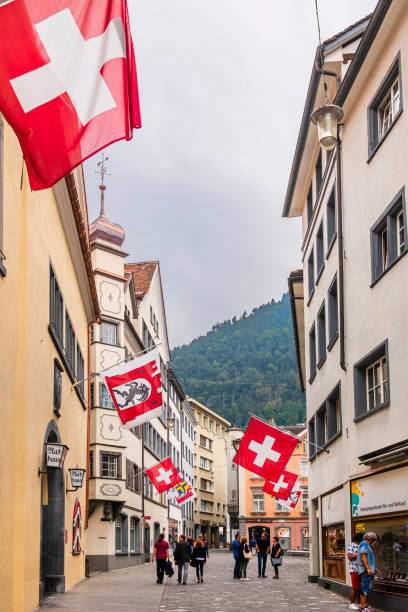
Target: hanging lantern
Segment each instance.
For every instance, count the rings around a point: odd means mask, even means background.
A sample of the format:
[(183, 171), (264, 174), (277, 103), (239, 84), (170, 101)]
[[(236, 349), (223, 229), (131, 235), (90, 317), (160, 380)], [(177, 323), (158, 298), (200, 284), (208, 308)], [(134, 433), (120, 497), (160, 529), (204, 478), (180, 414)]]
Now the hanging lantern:
[(337, 142), (337, 126), (342, 119), (344, 114), (342, 108), (336, 105), (325, 105), (314, 110), (311, 116), (311, 120), (318, 128), (318, 135), (320, 144), (324, 149), (329, 150), (333, 149)]

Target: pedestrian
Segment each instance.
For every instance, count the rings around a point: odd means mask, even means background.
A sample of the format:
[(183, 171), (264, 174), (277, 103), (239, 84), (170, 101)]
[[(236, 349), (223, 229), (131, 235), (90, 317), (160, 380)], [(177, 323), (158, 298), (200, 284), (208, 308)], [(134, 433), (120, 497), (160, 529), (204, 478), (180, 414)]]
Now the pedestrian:
[(252, 556), (251, 550), (246, 537), (245, 536), (240, 539), (239, 554), (240, 565), (239, 572), (239, 576), (241, 581), (247, 581), (251, 580), (247, 577), (247, 567), (250, 560)]
[(253, 535), (249, 542), (249, 545), (251, 549), (252, 555), (255, 556), (256, 552), (256, 541)]
[(164, 533), (160, 533), (158, 540), (155, 544), (151, 560), (154, 561), (154, 558), (156, 558), (157, 584), (162, 584), (163, 580), (166, 562), (170, 560), (169, 550), (169, 546), (168, 542), (164, 540)]
[(349, 609), (354, 610), (359, 610), (361, 607), (354, 602), (359, 599), (361, 584), (361, 578), (358, 572), (357, 557), (358, 549), (361, 542), (363, 538), (363, 532), (359, 532), (354, 535), (353, 541), (349, 545), (347, 549), (347, 555), (349, 562), (349, 571), (351, 580), (352, 588), (351, 592), (350, 599)]
[(208, 558), (209, 556), (209, 545), (208, 540), (206, 536), (205, 535), (202, 539), (204, 545), (206, 550), (207, 556)]
[(178, 581), (179, 585), (183, 580), (183, 584), (186, 584), (188, 576), (188, 572), (191, 559), (191, 548), (184, 535), (180, 535), (179, 540), (176, 545), (174, 553), (174, 559), (175, 563), (178, 567)]
[(192, 554), (193, 550), (194, 540), (191, 536), (188, 539), (187, 537), (187, 541), (190, 546), (191, 552)]
[(206, 562), (207, 555), (205, 547), (200, 537), (195, 541), (192, 556), (192, 560), (194, 560), (196, 569), (197, 583), (203, 583), (203, 577), (204, 565)]
[(368, 594), (373, 588), (374, 577), (375, 573), (381, 573), (378, 569), (376, 571), (374, 554), (371, 547), (377, 538), (376, 534), (372, 532), (368, 532), (364, 534), (363, 539), (359, 545), (357, 555), (357, 565), (359, 574), (361, 579), (360, 598), (360, 608), (361, 612), (370, 612), (370, 610), (367, 606), (367, 598)]
[(240, 545), (240, 536), (239, 532), (236, 532), (235, 537), (235, 538), (232, 543), (232, 547), (233, 555), (235, 562), (233, 578), (237, 579), (241, 576), (239, 575), (240, 565), (239, 551)]
[(279, 567), (282, 563), (282, 559), (283, 551), (280, 545), (279, 541), (279, 537), (273, 537), (272, 541), (271, 556), (271, 562), (275, 572), (275, 575), (271, 578), (275, 579), (279, 579)]
[(270, 544), (267, 536), (265, 532), (263, 532), (261, 538), (257, 540), (256, 546), (256, 550), (258, 559), (258, 577), (266, 578), (267, 576), (265, 574), (267, 560), (267, 556), (270, 550)]

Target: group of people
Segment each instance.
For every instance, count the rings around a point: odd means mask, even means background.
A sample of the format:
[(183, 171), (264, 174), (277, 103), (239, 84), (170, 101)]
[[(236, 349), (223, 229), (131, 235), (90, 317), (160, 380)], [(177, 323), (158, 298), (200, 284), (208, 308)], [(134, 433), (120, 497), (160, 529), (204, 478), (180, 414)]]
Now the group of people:
[[(208, 543), (206, 538), (200, 537), (195, 540), (191, 538), (186, 539), (185, 535), (180, 535), (174, 551), (174, 561), (178, 568), (178, 583), (186, 585), (190, 565), (196, 568), (197, 583), (203, 583), (204, 567), (209, 556)], [(155, 543), (152, 555), (152, 563), (156, 558), (157, 583), (162, 585), (167, 562), (170, 562), (170, 555), (169, 544), (164, 538), (163, 532)]]
[[(367, 598), (369, 593), (373, 588), (374, 578), (375, 574), (381, 573), (375, 566), (375, 560), (373, 551), (371, 547), (377, 538), (376, 534), (372, 532), (368, 532), (364, 534), (360, 532), (355, 534), (353, 540), (347, 549), (347, 555), (349, 562), (349, 570), (351, 579), (352, 587), (349, 609), (358, 610), (362, 612), (371, 612), (367, 605)], [(359, 597), (360, 605), (355, 604)]]
[(242, 538), (238, 531), (232, 544), (233, 555), (235, 562), (233, 578), (245, 581), (251, 580), (247, 576), (247, 569), (249, 561), (256, 555), (258, 563), (258, 578), (267, 578), (266, 573), (267, 558), (270, 553), (271, 562), (274, 572), (273, 579), (279, 579), (279, 567), (282, 563), (283, 550), (280, 545), (278, 537), (274, 537), (271, 545), (266, 533), (264, 531), (258, 540), (251, 539), (249, 543), (247, 537), (243, 536)]

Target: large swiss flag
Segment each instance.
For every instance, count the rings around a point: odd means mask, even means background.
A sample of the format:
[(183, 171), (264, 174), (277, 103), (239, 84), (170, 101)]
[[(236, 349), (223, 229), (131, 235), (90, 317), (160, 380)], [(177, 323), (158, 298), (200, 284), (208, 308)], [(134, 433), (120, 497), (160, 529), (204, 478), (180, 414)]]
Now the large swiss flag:
[(284, 501), (288, 500), (290, 495), (294, 488), (296, 484), (297, 480), (297, 475), (284, 470), (276, 482), (265, 481), (263, 488), (264, 492)]
[(133, 128), (141, 127), (135, 59), (130, 30), (126, 0), (0, 0), (0, 109), (19, 139), (28, 171), (30, 183), (33, 190), (43, 189), (52, 185), (84, 160), (106, 146), (120, 139), (131, 139)]
[(268, 481), (277, 482), (284, 471), (290, 457), (298, 442), (298, 439), (287, 433), (253, 417), (252, 416), (241, 442), (237, 453), (233, 461)]
[(172, 488), (182, 481), (182, 478), (173, 463), (170, 456), (158, 464), (146, 470), (147, 475), (159, 493), (163, 493)]

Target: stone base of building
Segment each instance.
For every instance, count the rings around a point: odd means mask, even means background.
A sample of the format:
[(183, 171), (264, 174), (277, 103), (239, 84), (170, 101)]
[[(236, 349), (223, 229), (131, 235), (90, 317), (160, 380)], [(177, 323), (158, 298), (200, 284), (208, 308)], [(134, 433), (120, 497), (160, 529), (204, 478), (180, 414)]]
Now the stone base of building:
[[(407, 597), (376, 591), (374, 591), (369, 594), (368, 601), (369, 605), (376, 607), (377, 606), (382, 609), (394, 612), (406, 612), (408, 603)], [(317, 581), (320, 586), (335, 593), (343, 596), (348, 599), (350, 597), (351, 587), (345, 584), (325, 578), (317, 577)], [(311, 578), (316, 578), (309, 576), (309, 581), (312, 582)], [(314, 579), (313, 582), (317, 582)]]
[(139, 554), (125, 555), (127, 554), (119, 555), (88, 555), (86, 558), (89, 564), (89, 572), (106, 571), (110, 571), (139, 565), (143, 563), (143, 555), (138, 553)]

